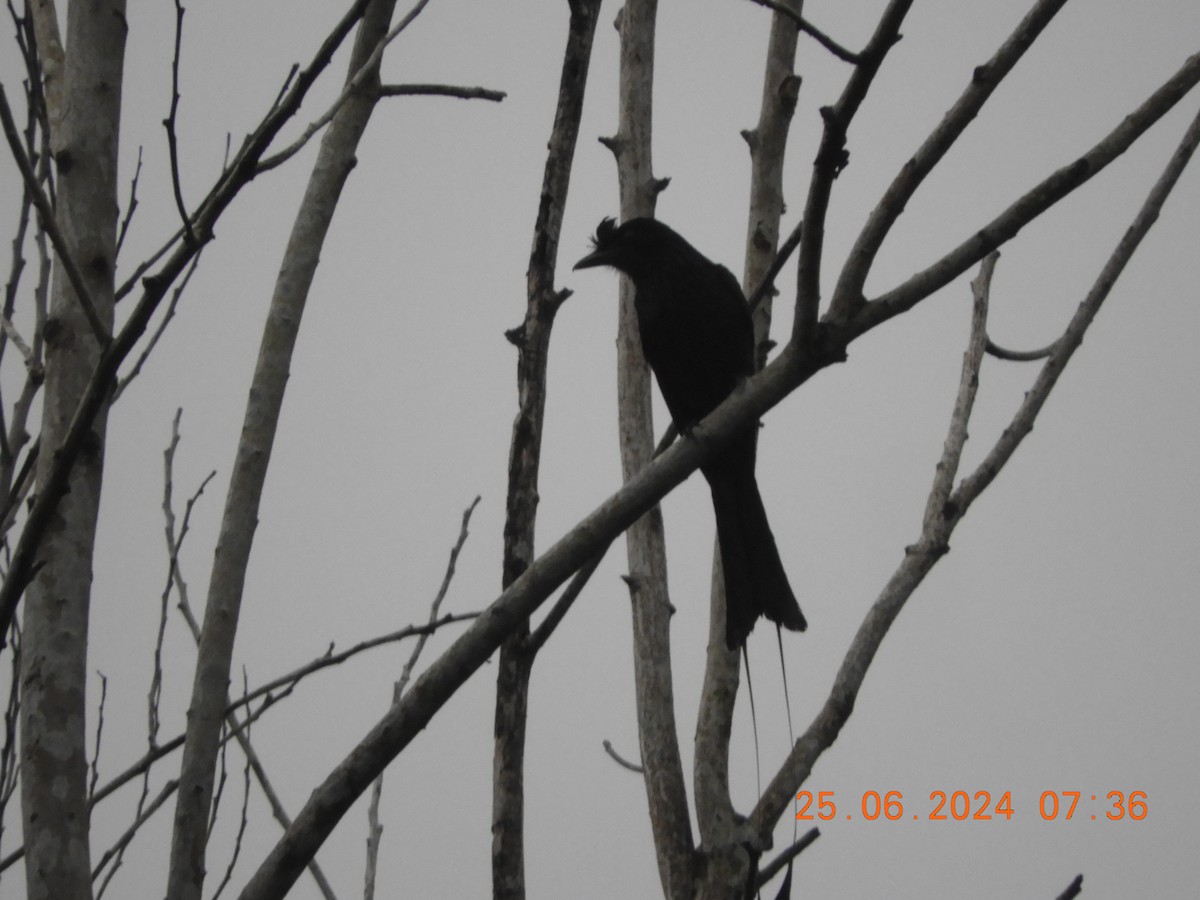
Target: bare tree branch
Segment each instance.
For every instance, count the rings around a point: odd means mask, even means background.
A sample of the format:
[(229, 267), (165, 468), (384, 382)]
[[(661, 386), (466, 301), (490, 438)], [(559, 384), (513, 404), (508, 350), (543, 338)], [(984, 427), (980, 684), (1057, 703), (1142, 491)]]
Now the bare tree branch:
[(142, 166), (142, 147), (139, 145), (136, 167), (131, 180), (129, 198), (124, 215), (119, 226), (116, 247), (116, 252), (119, 257), (127, 233), (138, 205), (137, 192)]
[[(765, 364), (771, 343), (774, 279), (801, 239), (804, 230), (798, 223), (777, 253), (784, 206), (784, 170), (787, 142), (802, 81), (794, 71), (800, 33), (792, 16), (777, 14), (773, 15), (765, 57), (758, 121), (753, 129), (742, 132), (750, 152), (751, 172), (742, 283), (751, 296), (748, 301), (753, 323), (754, 365), (757, 370)], [(730, 785), (730, 739), (741, 674), (741, 655), (726, 647), (727, 610), (720, 540), (714, 540), (705, 667), (694, 739), (693, 786), (695, 810), (704, 856), (704, 884), (747, 884), (757, 863), (760, 843), (735, 810)], [(757, 724), (754, 718), (753, 694), (750, 690), (751, 717), (754, 722), (757, 772)], [(804, 5), (796, 1), (789, 10), (798, 14)]]
[[(421, 633), (430, 633), (445, 624), (477, 618), (478, 612), (455, 616), (443, 616), (436, 625), (411, 626), (391, 634), (362, 642), (335, 656), (330, 653), (230, 703), (225, 712), (231, 713), (260, 698), (264, 700), (258, 708), (251, 711), (235, 730), (225, 732), (222, 739), (223, 744), (237, 737), (245, 726), (258, 720), (271, 708), (290, 695), (300, 680), (310, 674), (332, 665), (336, 665), (361, 652)], [(154, 746), (120, 774), (95, 792), (89, 801), (89, 809), (110, 796), (134, 779), (148, 772), (154, 764), (183, 746), (185, 736), (181, 734), (166, 742)], [(0, 859), (0, 874), (24, 857), (24, 846)], [(333, 898), (332, 891), (323, 890), (326, 896)], [(308, 864), (315, 867), (315, 861)]]
[(1058, 896), (1057, 900), (1073, 900), (1082, 893), (1083, 874), (1078, 874), (1072, 881), (1064, 891)]
[(547, 596), (670, 490), (695, 470), (703, 459), (716, 452), (793, 389), (831, 361), (803, 358), (787, 347), (763, 372), (748, 381), (744, 389), (725, 401), (692, 431), (697, 440), (681, 441), (632, 476), (625, 485), (533, 563), (442, 655), (433, 661), (398, 703), (314, 792), (285, 837), (267, 857), (241, 894), (242, 900), (261, 900), (281, 897), (300, 873), (304, 860), (310, 857), (356, 798), (369, 786), (375, 774), (403, 749), (453, 693), (493, 654), (500, 643), (545, 600)]
[(933, 535), (939, 531), (940, 523), (945, 514), (968, 434), (968, 426), (979, 382), (979, 376), (987, 341), (986, 332), (991, 283), (999, 252), (992, 252), (982, 263), (979, 274), (972, 282), (973, 310), (970, 337), (964, 358), (958, 393), (952, 413), (949, 431), (944, 443), (943, 454), (936, 466), (936, 476), (928, 497), (923, 520), (923, 535)]
[(63, 269), (72, 286), (76, 301), (83, 312), (95, 338), (101, 346), (108, 346), (112, 340), (107, 328), (101, 321), (94, 301), (58, 222), (52, 205), (42, 190), (32, 166), (24, 152), (3, 85), (0, 85), (0, 122), (9, 144), (11, 154), (23, 177), (30, 196), (38, 210), (41, 226), (52, 242)]
[(113, 402), (115, 403), (141, 371), (174, 317), (181, 298), (197, 268), (202, 255), (202, 250), (198, 250), (175, 287), (171, 290), (171, 297), (162, 319), (145, 345), (134, 364), (127, 374), (119, 378), (113, 394)]
[[(378, 859), (378, 852), (383, 829), (379, 817), (383, 783), (382, 771), (373, 784), (368, 811), (368, 825), (367, 852), (364, 879), (364, 900), (373, 900), (374, 896)], [(450, 552), (446, 570), (441, 583), (430, 606), (428, 625), (435, 625), (438, 621), (439, 611), (455, 572), (458, 557), (468, 537), (470, 519), (481, 498), (477, 495), (462, 514), (460, 533)], [(427, 632), (418, 638), (402, 670), (399, 678), (393, 685), (392, 705), (399, 701), (424, 648), (428, 637)]]
[(991, 482), (1033, 427), (1035, 419), (1072, 355), (1082, 342), (1085, 333), (1137, 248), (1156, 220), (1162, 207), (1200, 143), (1200, 114), (1198, 112), (1129, 228), (1122, 237), (1050, 355), (1009, 426), (974, 472), (962, 481), (950, 499), (952, 505), (963, 512)]
[[(242, 802), (239, 818), (239, 824), (230, 858), (222, 878), (213, 894), (213, 900), (217, 900), (231, 880), (234, 868), (241, 853), (242, 845), (248, 823), (248, 810), (252, 769), (262, 775), (261, 763), (258, 763), (257, 756), (248, 753), (245, 757), (245, 765), (243, 769), (242, 792)], [(249, 723), (237, 737), (243, 748), (252, 748)], [(245, 671), (243, 669), (243, 696), (247, 691)], [(317, 865), (314, 858), (312, 866)]]
[(1047, 346), (1033, 351), (1015, 351), (998, 346), (989, 338), (986, 349), (987, 353), (996, 358), (1009, 361), (1034, 361), (1047, 358), (1059, 348), (1059, 340), (1054, 342)]
[(322, 656), (309, 662), (250, 691), (245, 700), (232, 703), (226, 709), (232, 711), (247, 703), (269, 695), (276, 690), (293, 687), (309, 675), (343, 663), (365, 651), (413, 637), (429, 635), (446, 626), (475, 620), (480, 616), (480, 612), (463, 613), (442, 615), (436, 622), (419, 625), (411, 625), (390, 633), (365, 640), (335, 654), (332, 647)]
[(795, 25), (797, 29), (813, 38), (823, 47), (837, 58), (847, 63), (860, 64), (864, 54), (857, 54), (845, 48), (809, 22), (785, 2), (776, 2), (776, 0), (751, 0), (751, 2), (769, 9), (791, 20)]
[(846, 146), (848, 129), (891, 47), (900, 39), (900, 28), (913, 0), (891, 0), (881, 17), (872, 37), (862, 52), (860, 60), (835, 106), (821, 108), (824, 127), (811, 179), (803, 217), (804, 229), (801, 237), (794, 319), (791, 341), (801, 347), (815, 336), (820, 296), (820, 278), (826, 218), (834, 180), (848, 163), (849, 155)]
[(756, 881), (757, 889), (761, 890), (784, 868), (819, 837), (820, 833), (818, 827), (813, 827), (797, 840), (790, 845), (768, 864), (759, 870)]
[[(681, 900), (690, 893), (695, 849), (675, 719), (669, 626), (673, 610), (668, 593), (665, 531), (660, 508), (650, 507), (625, 533), (634, 640), (634, 671), (639, 742), (648, 808), (663, 895), (671, 900)], [(670, 181), (653, 174), (651, 136), (657, 0), (628, 0), (616, 22), (621, 37), (618, 84), (618, 133), (603, 142), (616, 157), (621, 219), (653, 215), (658, 197)], [(654, 436), (650, 375), (638, 336), (632, 281), (623, 276), (619, 281), (618, 334), (618, 429), (623, 477), (628, 485), (653, 460)]]
[[(348, 77), (340, 94), (322, 116), (308, 125), (300, 137), (290, 145), (277, 153), (260, 161), (259, 171), (266, 171), (281, 164), (301, 150), (315, 134), (333, 121), (338, 112), (354, 93), (360, 91), (370, 82), (375, 97), (379, 97), (378, 74), (383, 52), (392, 41), (411, 24), (424, 9), (430, 0), (417, 0), (409, 11), (390, 31), (380, 36), (370, 53), (356, 58), (357, 69)], [(388, 5), (394, 9), (394, 1)]]
[(800, 244), (804, 222), (799, 221), (784, 242), (778, 249), (769, 267), (755, 288), (748, 297), (747, 302), (752, 313), (774, 289), (774, 280)]
[(611, 545), (610, 543), (598, 553), (575, 574), (571, 581), (547, 614), (527, 640), (527, 647), (530, 653), (536, 653), (546, 642), (575, 602), (603, 559)]
[(463, 99), (482, 99), (500, 103), (507, 96), (506, 92), (476, 86), (472, 87), (437, 84), (416, 83), (408, 84), (383, 85), (379, 89), (379, 97), (404, 96), (445, 96)]
[(644, 774), (644, 768), (642, 765), (630, 762), (623, 758), (613, 747), (610, 741), (606, 739), (602, 743), (603, 748), (608, 755), (621, 766), (633, 772), (640, 774)]
[(1182, 68), (1159, 88), (1139, 107), (1123, 119), (1111, 132), (1075, 161), (1061, 168), (1026, 193), (994, 219), (936, 262), (867, 304), (851, 321), (849, 327), (854, 331), (875, 325), (910, 308), (953, 280), (991, 252), (1010, 240), (1028, 223), (1107, 167), (1200, 82), (1200, 52), (1186, 60)]
[(97, 672), (101, 687), (101, 695), (97, 706), (96, 725), (93, 756), (89, 767), (90, 771), (90, 777), (88, 787), (88, 794), (89, 798), (94, 794), (99, 777), (99, 762), (104, 721), (104, 713), (107, 696), (107, 677), (101, 672)]
[[(509, 335), (517, 349), (517, 392), (519, 407), (512, 428), (507, 475), (501, 584), (507, 587), (526, 569), (534, 557), (550, 339), (557, 311), (570, 292), (555, 288), (556, 268), (561, 231), (577, 144), (594, 37), (600, 6), (599, 0), (573, 0), (570, 9), (554, 117), (549, 136), (527, 270), (525, 314), (521, 326)], [(497, 665), (494, 716), (491, 872), (493, 895), (498, 900), (522, 900), (525, 896), (524, 812), (524, 768), (529, 686), (534, 658), (572, 602), (563, 596), (556, 615), (541, 624), (535, 638), (531, 638), (527, 619), (502, 644)]]
[[(0, 635), (4, 634), (35, 567), (38, 548), (43, 533), (66, 489), (67, 479), (94, 420), (108, 398), (117, 369), (146, 328), (148, 321), (176, 278), (186, 269), (199, 246), (185, 246), (176, 248), (155, 274), (142, 279), (143, 293), (118, 335), (105, 349), (84, 392), (62, 443), (52, 450), (54, 462), (29, 513), (0, 592)], [(332, 56), (372, 0), (356, 0), (319, 48), (309, 66), (298, 75), (284, 100), (273, 108), (254, 133), (248, 136), (233, 162), (226, 168), (192, 220), (201, 245), (211, 239), (213, 226), (244, 186), (257, 174), (258, 161), (285, 123), (294, 115), (311, 86), (328, 65)]]
[(976, 68), (970, 84), (913, 156), (900, 170), (872, 212), (849, 255), (834, 292), (829, 315), (834, 320), (849, 318), (864, 301), (863, 287), (882, 243), (915, 192), (935, 166), (939, 163), (1000, 84), (1065, 4), (1067, 0), (1039, 0), (986, 64)]
[(180, 98), (179, 89), (179, 69), (181, 57), (183, 21), (185, 10), (180, 0), (174, 0), (176, 12), (171, 86), (172, 94), (168, 117), (162, 122), (166, 130), (173, 192), (176, 204), (182, 223), (182, 227), (188, 243), (195, 245), (197, 240), (182, 194), (178, 156), (178, 145), (176, 131), (177, 112)]
[[(144, 808), (112, 847), (103, 854), (93, 870), (93, 879), (98, 878), (111, 861), (120, 857), (144, 824), (155, 814), (178, 787), (178, 780), (171, 780), (166, 783), (152, 802)], [(119, 866), (115, 864), (106, 874), (96, 893), (97, 899), (102, 896)]]
[[(209, 809), (214, 795), (214, 773), (244, 585), (263, 490), (303, 312), (337, 202), (355, 163), (355, 152), (377, 103), (373, 90), (353, 93), (339, 106), (330, 128), (324, 134), (300, 209), (296, 215), (270, 305), (246, 407), (212, 567), (193, 684), (175, 813), (167, 896), (175, 900), (201, 893), (204, 882)], [(378, 83), (378, 56), (396, 0), (375, 0), (367, 5), (352, 51), (347, 80)]]
[[(187, 585), (183, 577), (179, 558), (195, 504), (216, 472), (211, 472), (187, 501), (181, 525), (177, 530), (172, 500), (175, 454), (181, 439), (179, 427), (183, 409), (178, 409), (172, 425), (171, 441), (164, 452), (164, 496), (162, 505), (165, 521), (165, 537), (169, 559), (167, 581), (162, 594), (160, 620), (149, 706), (150, 724), (149, 732), (150, 746), (154, 749), (158, 728), (158, 699), (161, 693), (161, 650), (166, 624), (167, 602), (173, 585), (179, 596), (179, 608), (195, 641), (200, 642), (200, 628), (190, 606)], [(225, 717), (227, 732), (237, 739), (246, 761), (247, 772), (252, 771), (276, 821), (286, 830), (292, 821), (271, 782), (262, 761), (249, 739), (249, 727), (244, 734), (235, 713), (236, 708), (248, 706), (256, 697), (270, 694), (268, 690), (251, 691), (244, 689), (241, 700), (228, 702)], [(309, 866), (310, 873), (326, 900), (335, 900), (333, 889), (314, 857)], [(293, 689), (297, 680), (281, 683), (289, 691)]]
[[(851, 712), (869, 666), (896, 615), (949, 546), (949, 536), (972, 503), (991, 482), (1033, 426), (1036, 416), (1114, 283), (1154, 221), (1200, 141), (1200, 113), (1191, 124), (1164, 171), (1078, 309), (1061, 340), (1013, 418), (980, 465), (943, 502), (957, 462), (966, 431), (957, 423), (953, 424), (928, 502), (920, 541), (907, 549), (905, 558), (870, 609), (845, 656), (827, 700), (768, 787), (749, 818), (761, 835), (767, 835), (810, 772), (817, 759), (834, 741)], [(971, 370), (964, 363), (964, 380), (955, 412), (970, 402), (966, 397)], [(983, 348), (987, 341), (981, 326), (978, 333), (973, 330), (972, 347)]]

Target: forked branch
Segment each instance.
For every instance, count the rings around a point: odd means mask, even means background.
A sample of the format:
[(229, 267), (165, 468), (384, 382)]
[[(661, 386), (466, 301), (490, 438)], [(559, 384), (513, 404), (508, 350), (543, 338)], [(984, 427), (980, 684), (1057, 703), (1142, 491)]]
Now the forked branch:
[(831, 745), (850, 715), (869, 666), (896, 616), (926, 575), (948, 549), (950, 534), (974, 501), (993, 480), (1028, 433), (1054, 385), (1115, 282), (1154, 221), (1200, 141), (1200, 117), (1198, 113), (1129, 228), (1109, 258), (1020, 407), (980, 465), (952, 491), (948, 487), (955, 476), (981, 359), (986, 343), (986, 280), (982, 277), (973, 283), (976, 299), (971, 339), (945, 449), (926, 507), (920, 540), (906, 550), (905, 558), (869, 610), (842, 663), (823, 708), (799, 740), (751, 814), (751, 821), (760, 834), (768, 835), (821, 754)]

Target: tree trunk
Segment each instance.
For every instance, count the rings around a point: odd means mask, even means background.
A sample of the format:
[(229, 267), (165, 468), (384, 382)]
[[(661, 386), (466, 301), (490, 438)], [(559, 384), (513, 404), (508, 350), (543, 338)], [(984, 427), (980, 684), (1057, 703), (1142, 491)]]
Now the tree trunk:
[[(102, 479), (106, 410), (95, 419), (90, 438), (69, 474), (69, 486), (42, 537), (37, 560), (42, 566), (29, 586), (24, 616), (21, 723), (22, 801), (28, 898), (52, 900), (91, 898), (86, 739), (87, 642), (93, 550)], [(84, 305), (90, 305), (102, 330), (112, 330), (117, 214), (117, 159), (126, 27), (123, 0), (69, 4), (61, 109), (51, 109), (51, 121), (62, 125), (51, 134), (58, 174), (56, 217), (89, 296), (79, 297), (58, 260), (54, 273), (50, 313), (45, 328), (46, 374), (38, 481), (44, 484), (103, 349)]]

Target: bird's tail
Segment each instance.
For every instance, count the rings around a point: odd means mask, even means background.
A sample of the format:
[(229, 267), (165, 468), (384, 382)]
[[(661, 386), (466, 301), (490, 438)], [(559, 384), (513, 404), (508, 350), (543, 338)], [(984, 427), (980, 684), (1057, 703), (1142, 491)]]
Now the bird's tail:
[(756, 481), (752, 477), (746, 484), (740, 479), (732, 483), (722, 479), (710, 480), (725, 584), (727, 616), (726, 643), (731, 650), (741, 646), (761, 615), (790, 630), (805, 631), (807, 624), (791, 588), (770, 528)]

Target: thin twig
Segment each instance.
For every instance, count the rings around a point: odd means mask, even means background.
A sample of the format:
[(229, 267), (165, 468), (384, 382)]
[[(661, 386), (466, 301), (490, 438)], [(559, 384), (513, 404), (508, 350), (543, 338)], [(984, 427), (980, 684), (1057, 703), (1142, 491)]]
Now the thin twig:
[[(213, 895), (213, 900), (217, 900), (231, 880), (233, 871), (241, 852), (244, 838), (248, 823), (248, 808), (250, 795), (252, 764), (248, 754), (243, 771), (243, 798), (240, 813), (239, 827), (235, 839), (230, 859), (226, 867), (224, 874)], [(244, 732), (238, 738), (243, 747), (252, 746), (250, 742), (250, 727), (248, 725)], [(247, 690), (246, 673), (243, 668), (243, 696)]]
[(430, 0), (418, 0), (409, 11), (377, 44), (370, 55), (356, 73), (345, 84), (343, 90), (322, 116), (308, 125), (299, 138), (290, 145), (272, 156), (262, 159), (258, 166), (258, 171), (262, 172), (274, 168), (293, 156), (303, 148), (313, 136), (332, 120), (335, 114), (353, 93), (361, 89), (368, 79), (377, 75), (378, 67), (384, 50), (423, 10)]
[(203, 252), (201, 248), (196, 253), (187, 269), (171, 293), (171, 298), (161, 321), (139, 355), (136, 361), (128, 373), (120, 378), (113, 394), (114, 404), (129, 385), (141, 372), (145, 364), (174, 317), (180, 300), (199, 264)]
[(1047, 346), (1033, 351), (1016, 351), (1007, 349), (995, 344), (990, 338), (987, 343), (986, 352), (996, 358), (1008, 361), (1034, 361), (1047, 358), (1057, 351), (1060, 345), (1061, 337)]
[(176, 18), (175, 25), (174, 48), (172, 63), (172, 96), (168, 116), (163, 122), (167, 135), (173, 192), (183, 229), (189, 243), (195, 246), (197, 242), (192, 223), (183, 198), (179, 167), (176, 128), (177, 111), (180, 98), (179, 89), (179, 73), (181, 53), (183, 18), (185, 11), (180, 0), (175, 0)]
[[(0, 511), (0, 537), (6, 535), (14, 523), (21, 506), (36, 483), (36, 464), (40, 447), (40, 438), (37, 438), (29, 449)], [(14, 415), (14, 425), (16, 421), (16, 415)]]
[(577, 572), (551, 609), (525, 642), (525, 651), (532, 654), (538, 652), (561, 622), (588, 582), (611, 546), (610, 542)]
[[(169, 559), (169, 571), (161, 602), (159, 635), (156, 652), (156, 677), (160, 677), (161, 667), (157, 657), (160, 652), (165, 628), (167, 604), (171, 588), (175, 588), (179, 597), (179, 608), (195, 640), (199, 640), (199, 626), (190, 606), (187, 584), (183, 577), (179, 559), (184, 539), (189, 529), (191, 515), (195, 505), (206, 486), (216, 473), (212, 471), (187, 501), (181, 526), (177, 532), (172, 500), (174, 456), (180, 441), (179, 424), (183, 409), (178, 409), (173, 423), (171, 440), (164, 453), (164, 492), (163, 509), (165, 521), (165, 536)], [(242, 734), (232, 703), (226, 715), (228, 728), (238, 741), (246, 761), (247, 772), (253, 772), (277, 822), (285, 829), (290, 825), (291, 820), (268, 776), (265, 768), (247, 734)], [(309, 865), (310, 873), (326, 900), (336, 900), (332, 887), (315, 858)], [(151, 703), (152, 727), (150, 741), (153, 749), (157, 726), (157, 697)], [(245, 691), (239, 705), (244, 705), (250, 701)], [(242, 830), (246, 826), (243, 818)]]
[[(462, 514), (460, 532), (454, 545), (451, 549), (443, 579), (431, 604), (427, 626), (434, 626), (439, 623), (438, 614), (456, 570), (457, 559), (469, 535), (469, 525), (472, 514), (482, 499), (477, 495)], [(393, 702), (397, 702), (411, 677), (412, 672), (431, 633), (427, 631), (420, 634), (395, 686)]]
[(774, 280), (800, 244), (803, 231), (803, 221), (799, 221), (778, 250), (773, 261), (759, 283), (747, 300), (749, 309), (752, 314), (774, 286)]
[(477, 86), (472, 87), (438, 84), (415, 83), (409, 84), (382, 85), (379, 89), (379, 97), (400, 96), (445, 96), (463, 99), (480, 99), (496, 102), (503, 101), (507, 96), (506, 92)]
[(4, 88), (0, 84), (0, 123), (8, 140), (11, 152), (24, 179), (31, 198), (38, 210), (41, 226), (50, 237), (65, 273), (72, 286), (76, 301), (83, 312), (95, 337), (100, 345), (106, 347), (112, 343), (112, 337), (100, 319), (94, 303), (55, 216), (52, 205), (43, 192), (32, 167), (21, 144)]
[(825, 224), (834, 181), (849, 162), (849, 154), (846, 148), (848, 130), (888, 53), (899, 39), (901, 26), (913, 0), (891, 0), (881, 17), (871, 38), (836, 104), (820, 109), (824, 124), (804, 211), (797, 279), (797, 290), (791, 340), (798, 347), (804, 347), (814, 339), (820, 300), (820, 286)]
[[(411, 625), (388, 634), (362, 641), (343, 651), (334, 654), (331, 646), (324, 655), (251, 691), (245, 702), (252, 701), (269, 694), (274, 690), (293, 687), (306, 677), (323, 669), (338, 665), (367, 650), (416, 636), (429, 635), (445, 626), (473, 620), (479, 617), (479, 611), (457, 614), (445, 614), (434, 623)], [(239, 701), (227, 707), (228, 711), (236, 710), (243, 702)]]
[(129, 199), (124, 216), (119, 227), (114, 255), (118, 258), (136, 209), (138, 205), (137, 192), (142, 164), (143, 148), (139, 144), (135, 172), (131, 179)]
[[(153, 801), (136, 817), (134, 821), (111, 848), (105, 852), (93, 870), (93, 880), (97, 877), (113, 857), (123, 852), (140, 829), (174, 792), (178, 786), (178, 780), (171, 780), (166, 783)], [(113, 866), (97, 893), (98, 898), (102, 894), (117, 867)], [(4, 863), (9, 863), (7, 858)]]
[[(170, 741), (146, 753), (124, 772), (95, 793), (88, 803), (89, 810), (94, 809), (97, 804), (115, 792), (137, 776), (144, 774), (158, 761), (181, 747), (185, 741), (182, 734)], [(288, 688), (282, 694), (268, 696), (258, 709), (252, 711), (236, 732), (225, 731), (221, 740), (223, 746), (240, 733), (242, 728), (254, 723), (273, 706), (290, 695), (292, 689)], [(22, 845), (0, 861), (0, 875), (23, 857), (25, 850)], [(170, 782), (172, 790), (177, 786), (176, 782)]]
[(769, 863), (759, 869), (756, 883), (760, 891), (776, 875), (797, 856), (820, 836), (818, 827), (812, 827), (803, 835), (791, 844)]
[(97, 717), (94, 745), (94, 751), (90, 767), (90, 777), (88, 791), (89, 798), (94, 794), (99, 777), (99, 761), (104, 722), (104, 713), (107, 696), (107, 676), (102, 672), (97, 672), (101, 686), (101, 694), (98, 702)]
[[(364, 900), (374, 900), (379, 847), (383, 829), (379, 816), (383, 783), (383, 772), (374, 779), (368, 810), (368, 825), (367, 848), (364, 876)], [(470, 517), (482, 498), (477, 495), (462, 514), (460, 531), (457, 540), (451, 549), (447, 566), (443, 579), (430, 606), (429, 624), (437, 623), (439, 611), (456, 569), (457, 559), (468, 537)], [(393, 688), (392, 705), (398, 703), (411, 677), (412, 672), (426, 643), (428, 635), (421, 635), (416, 643)]]
[(809, 22), (786, 3), (773, 0), (752, 0), (750, 1), (785, 16), (795, 23), (798, 29), (811, 37), (838, 59), (856, 65), (861, 63), (864, 54), (855, 53), (845, 48)]
[(642, 765), (628, 761), (616, 751), (609, 740), (605, 739), (602, 743), (603, 748), (608, 755), (616, 762), (623, 767), (633, 772), (640, 774), (644, 774), (644, 768)]
[[(222, 723), (217, 768), (217, 775), (212, 792), (206, 831), (206, 835), (210, 841), (214, 830), (219, 813), (219, 809), (224, 795), (224, 789), (228, 778), (227, 755), (229, 740), (235, 732), (227, 720)], [(245, 722), (245, 727), (249, 727), (250, 718)]]

